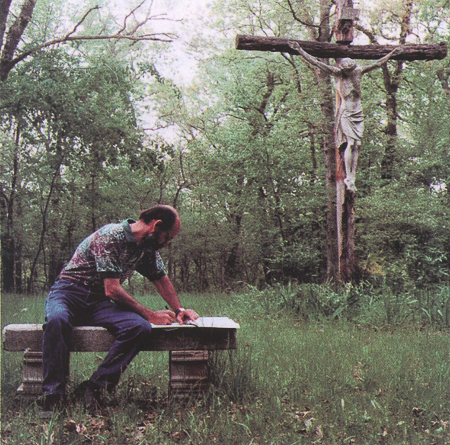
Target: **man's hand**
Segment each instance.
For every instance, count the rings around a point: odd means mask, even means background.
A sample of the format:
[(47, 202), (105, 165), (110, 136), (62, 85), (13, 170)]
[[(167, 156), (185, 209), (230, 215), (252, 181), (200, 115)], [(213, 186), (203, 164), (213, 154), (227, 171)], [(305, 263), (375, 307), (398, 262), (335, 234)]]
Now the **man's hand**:
[(168, 325), (172, 324), (175, 320), (175, 313), (169, 310), (161, 310), (159, 311), (154, 311), (147, 317), (147, 321), (153, 324), (158, 325)]
[(186, 309), (181, 311), (177, 314), (176, 320), (179, 324), (183, 324), (188, 321), (195, 321), (199, 316), (194, 310), (190, 309)]

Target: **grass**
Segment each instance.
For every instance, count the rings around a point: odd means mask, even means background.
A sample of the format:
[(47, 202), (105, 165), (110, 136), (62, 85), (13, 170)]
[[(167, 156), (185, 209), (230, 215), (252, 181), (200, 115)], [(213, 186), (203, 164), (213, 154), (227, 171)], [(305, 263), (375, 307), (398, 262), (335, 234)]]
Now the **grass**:
[[(291, 290), (279, 290), (270, 294), (254, 290), (240, 295), (211, 294), (182, 295), (183, 304), (194, 307), (203, 315), (227, 315), (242, 325), (238, 335), (238, 350), (216, 352), (212, 359), (212, 379), (214, 383), (203, 401), (179, 405), (167, 399), (168, 373), (168, 353), (141, 353), (125, 373), (105, 416), (90, 417), (76, 404), (69, 406), (65, 415), (43, 422), (34, 401), (19, 400), (14, 394), (21, 377), (21, 354), (2, 352), (2, 444), (106, 444), (110, 445), (145, 444), (218, 444), (222, 445), (367, 444), (417, 445), (450, 444), (450, 349), (449, 332), (442, 324), (404, 323), (388, 324), (386, 320), (371, 324), (362, 322), (362, 314), (346, 317), (347, 310), (339, 310), (339, 317), (333, 316), (339, 308), (333, 307), (328, 316), (323, 311), (310, 309), (301, 301), (301, 312), (295, 301), (299, 294)], [(22, 322), (42, 322), (44, 297), (4, 295), (2, 300), (2, 324)], [(97, 354), (73, 354), (71, 362), (71, 378), (74, 385), (87, 378), (100, 361)], [(155, 309), (165, 307), (158, 296), (140, 299)]]

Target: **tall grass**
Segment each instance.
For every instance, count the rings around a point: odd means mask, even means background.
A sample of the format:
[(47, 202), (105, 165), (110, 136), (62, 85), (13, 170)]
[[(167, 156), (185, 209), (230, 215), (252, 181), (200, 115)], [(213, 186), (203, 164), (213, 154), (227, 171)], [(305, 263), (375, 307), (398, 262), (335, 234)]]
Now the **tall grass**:
[[(307, 284), (296, 286), (277, 286), (260, 291), (253, 289), (247, 294), (242, 296), (244, 306), (253, 305), (253, 310), (270, 314), (274, 311), (286, 310), (297, 315), (300, 319), (312, 321), (327, 320), (345, 320), (377, 327), (397, 326), (401, 325), (428, 326), (439, 328), (447, 328), (450, 324), (450, 286), (438, 286), (434, 288), (420, 289), (394, 290), (386, 285), (375, 286), (371, 283), (365, 282), (361, 284), (342, 286)], [(246, 295), (252, 296), (247, 300)]]
[[(282, 287), (263, 291), (252, 289), (238, 295), (213, 294), (182, 295), (184, 305), (194, 307), (203, 315), (229, 316), (240, 323), (237, 351), (216, 351), (211, 358), (212, 387), (203, 400), (180, 405), (167, 399), (168, 373), (168, 353), (141, 353), (126, 372), (104, 416), (94, 417), (86, 415), (77, 403), (70, 405), (65, 414), (43, 422), (34, 403), (15, 398), (15, 389), (20, 382), (21, 354), (2, 352), (2, 442), (8, 444), (218, 444), (223, 445), (264, 444), (284, 445), (305, 444), (406, 444), (410, 445), (450, 444), (450, 346), (448, 329), (445, 324), (448, 289), (399, 295), (367, 286), (337, 289), (321, 286)], [(22, 322), (42, 322), (43, 298), (3, 295), (2, 324)], [(88, 377), (101, 358), (96, 354), (79, 353), (72, 356), (71, 377), (74, 385)], [(154, 309), (164, 307), (158, 296), (141, 298)]]

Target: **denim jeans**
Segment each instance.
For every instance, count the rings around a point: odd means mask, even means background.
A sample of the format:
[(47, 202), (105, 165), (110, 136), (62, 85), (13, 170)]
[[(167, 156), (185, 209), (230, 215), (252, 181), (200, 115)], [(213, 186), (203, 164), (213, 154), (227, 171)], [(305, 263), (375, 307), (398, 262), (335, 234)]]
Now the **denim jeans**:
[(142, 345), (150, 338), (151, 330), (151, 324), (139, 315), (124, 309), (109, 300), (103, 295), (93, 292), (83, 284), (66, 280), (60, 279), (51, 288), (45, 304), (45, 319), (43, 339), (43, 395), (64, 394), (66, 379), (69, 374), (69, 363), (70, 357), (69, 346), (73, 327), (82, 325), (106, 327), (115, 337), (115, 341), (104, 360), (90, 378), (92, 382), (105, 389), (112, 390), (118, 382), (122, 373), (141, 349)]

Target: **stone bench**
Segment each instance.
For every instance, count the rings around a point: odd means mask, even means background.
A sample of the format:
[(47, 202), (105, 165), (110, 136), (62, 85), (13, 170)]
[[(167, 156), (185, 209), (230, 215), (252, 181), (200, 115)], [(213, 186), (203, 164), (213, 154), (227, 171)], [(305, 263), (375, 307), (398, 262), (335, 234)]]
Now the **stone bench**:
[[(144, 346), (143, 351), (170, 351), (169, 358), (169, 393), (170, 397), (181, 398), (200, 395), (209, 385), (209, 351), (218, 350), (237, 349), (237, 330), (240, 325), (225, 317), (202, 317), (197, 320), (196, 325), (180, 325), (176, 323), (165, 326), (153, 325), (151, 340)], [(23, 370), (23, 380), (16, 392), (21, 395), (36, 397), (42, 393), (42, 324), (11, 324), (4, 327), (2, 333), (3, 348), (8, 351), (24, 351)], [(70, 352), (104, 352), (109, 350), (115, 338), (105, 328), (88, 326), (82, 326), (73, 328), (72, 340), (70, 346)]]

